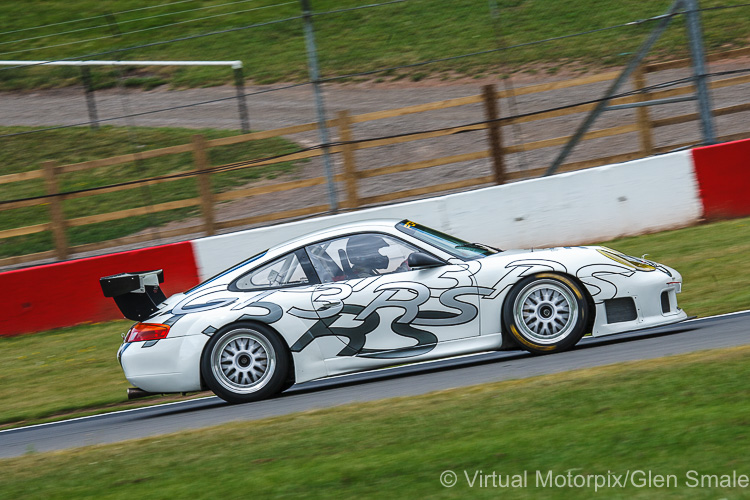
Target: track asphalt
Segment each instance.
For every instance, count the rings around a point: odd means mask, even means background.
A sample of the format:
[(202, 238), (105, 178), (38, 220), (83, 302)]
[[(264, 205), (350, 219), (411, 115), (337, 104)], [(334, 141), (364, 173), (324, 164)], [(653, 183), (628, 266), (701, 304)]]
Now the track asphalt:
[(296, 385), (278, 397), (268, 400), (240, 405), (230, 405), (215, 397), (210, 397), (14, 429), (0, 431), (0, 458), (15, 457), (31, 451), (41, 452), (114, 442), (213, 426), (232, 421), (251, 421), (271, 417), (359, 402), (414, 396), (440, 390), (513, 379), (517, 379), (630, 361), (649, 359), (702, 350), (750, 344), (750, 310), (726, 315), (691, 320), (678, 324), (600, 338), (585, 338), (571, 351), (544, 356), (533, 356), (522, 351), (484, 353), (338, 377)]

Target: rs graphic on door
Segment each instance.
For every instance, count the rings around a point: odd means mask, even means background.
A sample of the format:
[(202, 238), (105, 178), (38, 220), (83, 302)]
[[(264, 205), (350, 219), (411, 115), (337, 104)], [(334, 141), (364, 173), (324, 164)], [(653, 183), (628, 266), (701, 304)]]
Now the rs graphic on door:
[(312, 337), (336, 337), (341, 347), (325, 357), (352, 357), (378, 359), (410, 358), (430, 353), (439, 342), (462, 339), (479, 335), (478, 306), (478, 290), (466, 266), (451, 264), (424, 253), (410, 244), (395, 237), (376, 233), (360, 233), (308, 245), (305, 249), (321, 282), (313, 293), (313, 307), (320, 321), (315, 326)]

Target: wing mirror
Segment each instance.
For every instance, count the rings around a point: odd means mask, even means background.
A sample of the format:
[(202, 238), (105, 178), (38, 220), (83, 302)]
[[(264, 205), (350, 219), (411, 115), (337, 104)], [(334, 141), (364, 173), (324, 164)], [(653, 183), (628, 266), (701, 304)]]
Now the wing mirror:
[(408, 257), (407, 262), (408, 266), (412, 269), (420, 269), (436, 267), (443, 266), (445, 262), (431, 255), (425, 253), (419, 252), (412, 252)]

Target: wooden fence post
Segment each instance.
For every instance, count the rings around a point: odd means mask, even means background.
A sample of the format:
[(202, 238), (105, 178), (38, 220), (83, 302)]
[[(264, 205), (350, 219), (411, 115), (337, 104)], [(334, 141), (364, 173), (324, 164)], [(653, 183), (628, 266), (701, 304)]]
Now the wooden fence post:
[[(358, 194), (357, 183), (358, 176), (356, 168), (355, 156), (356, 144), (342, 144), (342, 151), (347, 194), (347, 208), (355, 208), (359, 206), (360, 202)], [(339, 137), (342, 142), (348, 142), (353, 140), (351, 128), (351, 118), (347, 110), (338, 111), (338, 117)]]
[(49, 212), (57, 259), (62, 260), (66, 259), (69, 255), (69, 250), (66, 233), (66, 226), (64, 214), (62, 206), (62, 197), (59, 193), (59, 187), (57, 177), (61, 168), (57, 166), (55, 161), (46, 161), (42, 164), (47, 194), (52, 195), (49, 199)]
[[(636, 107), (637, 124), (639, 129), (641, 152), (646, 156), (652, 155), (654, 151), (652, 133), (652, 124), (648, 107)], [(644, 69), (641, 65), (636, 68), (633, 75), (635, 88), (638, 89), (645, 88), (646, 84)], [(644, 102), (651, 99), (649, 93), (640, 93), (636, 95), (639, 102)]]
[(209, 167), (209, 165), (206, 148), (206, 142), (203, 135), (198, 134), (192, 136), (193, 152), (194, 160), (197, 173), (197, 180), (201, 202), (201, 207), (204, 220), (204, 230), (207, 235), (215, 235), (215, 229), (214, 199), (211, 187), (210, 173), (204, 171)]
[(488, 125), (487, 129), (493, 163), (494, 178), (495, 184), (504, 184), (506, 180), (506, 176), (502, 146), (502, 136), (501, 125), (497, 120), (499, 117), (499, 108), (495, 86), (491, 84), (483, 86), (483, 96), (485, 108), (485, 114)]

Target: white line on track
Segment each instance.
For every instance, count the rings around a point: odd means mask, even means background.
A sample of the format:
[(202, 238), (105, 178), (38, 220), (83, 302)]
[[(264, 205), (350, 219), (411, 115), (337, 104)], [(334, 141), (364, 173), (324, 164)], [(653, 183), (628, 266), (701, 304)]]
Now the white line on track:
[(728, 313), (712, 316), (700, 318), (694, 318), (686, 321), (684, 322), (689, 322), (705, 320), (730, 316), (742, 314), (750, 312), (750, 310), (742, 310), (744, 311), (740, 311)]
[(105, 416), (145, 410), (157, 407), (163, 407), (194, 401), (214, 398), (217, 396), (206, 396), (206, 397), (160, 404), (143, 407), (132, 408), (124, 410), (102, 413), (63, 420), (31, 425), (27, 426), (0, 430), (0, 434), (5, 432), (16, 431), (40, 427), (71, 422)]
[[(207, 396), (184, 401), (179, 401), (129, 409), (97, 414), (57, 421), (31, 425), (22, 427), (0, 430), (0, 434), (13, 431), (17, 431), (53, 425), (58, 425), (71, 422), (88, 419), (151, 409), (209, 399), (218, 398), (215, 396)], [(413, 363), (408, 366), (427, 365), (451, 359), (460, 359), (485, 354), (487, 352), (480, 352), (444, 358)], [(735, 312), (700, 318), (695, 318), (682, 322), (684, 323), (705, 321), (706, 320), (749, 313), (749, 310)], [(403, 367), (403, 365), (392, 367), (372, 371), (380, 373), (398, 369)], [(346, 374), (333, 377), (327, 377), (326, 380), (331, 380), (348, 376), (353, 374)]]

